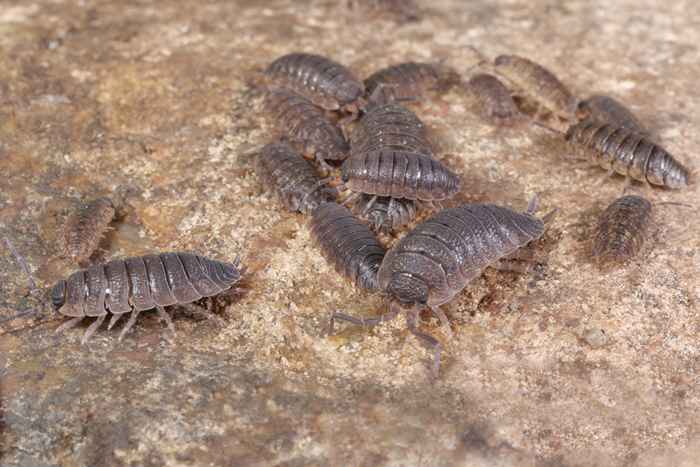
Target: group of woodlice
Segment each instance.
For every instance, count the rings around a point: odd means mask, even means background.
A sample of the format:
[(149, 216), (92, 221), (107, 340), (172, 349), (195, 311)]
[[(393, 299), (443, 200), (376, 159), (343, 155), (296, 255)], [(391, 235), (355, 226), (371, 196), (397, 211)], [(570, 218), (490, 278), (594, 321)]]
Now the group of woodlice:
[[(425, 125), (407, 105), (455, 87), (469, 94), (478, 114), (494, 126), (520, 128), (536, 125), (560, 134), (589, 161), (615, 174), (651, 185), (673, 189), (684, 188), (689, 182), (689, 173), (622, 104), (608, 96), (594, 96), (579, 102), (552, 72), (523, 57), (503, 54), (492, 61), (482, 58), (477, 71), (466, 78), (444, 64), (408, 62), (390, 66), (360, 81), (348, 68), (328, 58), (308, 53), (292, 53), (274, 60), (264, 72), (264, 110), (278, 134), (255, 154), (255, 172), (264, 187), (274, 193), (286, 210), (309, 215), (309, 228), (324, 257), (359, 289), (380, 292), (387, 300), (387, 311), (377, 317), (362, 318), (336, 311), (331, 314), (331, 330), (336, 319), (364, 326), (377, 325), (405, 311), (408, 329), (434, 351), (433, 375), (438, 374), (442, 346), (436, 338), (418, 329), (421, 311), (430, 310), (439, 319), (448, 337), (452, 331), (441, 305), (448, 303), (487, 267), (517, 270), (511, 263), (526, 259), (522, 248), (542, 237), (555, 212), (537, 218), (537, 196), (533, 197), (525, 213), (492, 204), (467, 204), (442, 210), (441, 204), (461, 191), (461, 178), (436, 157), (436, 145)], [(73, 326), (85, 317), (97, 317), (84, 335), (84, 342), (111, 313), (109, 328), (125, 313), (132, 313), (119, 338), (133, 325), (140, 311), (154, 308), (171, 327), (170, 319), (162, 307), (190, 302), (231, 290), (242, 276), (237, 262), (223, 263), (188, 253), (162, 253), (90, 266), (57, 283), (50, 295), (56, 311), (71, 318), (61, 329)], [(603, 212), (591, 250), (601, 265), (620, 264), (639, 252), (650, 221), (652, 203), (637, 195), (627, 195), (616, 200)], [(89, 214), (68, 223), (66, 245), (74, 245), (76, 259), (85, 259), (114, 213), (107, 201), (99, 201)], [(416, 219), (422, 209), (438, 211), (403, 236), (388, 251), (380, 238), (395, 234)]]

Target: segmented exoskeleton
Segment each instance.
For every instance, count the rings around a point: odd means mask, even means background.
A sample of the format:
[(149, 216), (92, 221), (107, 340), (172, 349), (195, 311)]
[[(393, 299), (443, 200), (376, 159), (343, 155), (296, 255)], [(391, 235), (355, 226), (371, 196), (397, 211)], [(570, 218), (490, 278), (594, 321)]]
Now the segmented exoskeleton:
[(466, 87), (467, 92), (472, 96), (477, 105), (479, 113), (486, 120), (497, 126), (512, 126), (526, 120), (523, 114), (521, 113), (511, 95), (510, 90), (499, 80), (495, 76), (485, 73), (479, 73), (470, 78)]
[(618, 263), (623, 263), (637, 255), (644, 245), (652, 214), (652, 204), (644, 198), (634, 195), (626, 195), (617, 199), (605, 209), (599, 220), (593, 243), (592, 256), (603, 266)]
[(338, 191), (327, 185), (324, 180), (320, 179), (315, 170), (295, 149), (285, 142), (277, 142), (269, 144), (262, 148), (256, 159), (256, 173), (266, 187), (274, 192), (284, 205), (287, 210), (294, 212), (309, 213), (323, 203), (335, 201)]
[(403, 198), (380, 197), (373, 195), (363, 194), (356, 204), (357, 208), (361, 211), (363, 216), (369, 221), (370, 226), (374, 231), (385, 234), (398, 230), (412, 221), (416, 218), (417, 210), (417, 205), (416, 201)]
[(133, 325), (141, 311), (156, 308), (160, 317), (165, 320), (170, 328), (174, 329), (170, 318), (163, 307), (190, 303), (205, 297), (217, 295), (228, 290), (240, 280), (242, 272), (238, 267), (238, 259), (232, 263), (225, 263), (189, 253), (162, 253), (151, 255), (114, 260), (102, 264), (92, 265), (88, 269), (75, 272), (65, 280), (60, 280), (51, 290), (51, 300), (55, 310), (62, 315), (73, 318), (57, 328), (57, 332), (71, 328), (87, 317), (97, 318), (88, 328), (81, 340), (84, 344), (110, 314), (109, 330), (125, 313), (132, 313), (119, 337), (119, 341)]
[(434, 90), (443, 91), (459, 81), (459, 75), (453, 70), (443, 65), (415, 62), (407, 62), (384, 68), (374, 73), (364, 81), (367, 95), (371, 97), (372, 103), (385, 103), (394, 100), (414, 100), (423, 98), (427, 93)]
[(593, 121), (603, 124), (607, 123), (639, 134), (643, 136), (649, 137), (650, 133), (630, 110), (620, 102), (608, 96), (602, 95), (594, 95), (579, 103), (578, 110), (579, 117), (582, 121), (587, 119)]
[(335, 203), (327, 203), (322, 205), (311, 214), (310, 226), (312, 235), (320, 247), (325, 258), (332, 263), (336, 271), (352, 281), (357, 287), (367, 290), (376, 290), (378, 285), (377, 278), (377, 272), (385, 254), (385, 249), (366, 225), (358, 219), (346, 208)]
[(89, 259), (98, 246), (100, 241), (107, 229), (115, 214), (115, 207), (110, 199), (103, 197), (85, 203), (69, 215), (63, 226), (62, 233), (62, 249), (64, 254), (71, 259), (79, 263)]
[(566, 139), (575, 145), (591, 149), (590, 153), (593, 162), (603, 168), (608, 169), (610, 174), (617, 173), (642, 182), (674, 189), (685, 188), (689, 182), (689, 171), (667, 151), (644, 136), (615, 125), (586, 120), (570, 127), (566, 134)]

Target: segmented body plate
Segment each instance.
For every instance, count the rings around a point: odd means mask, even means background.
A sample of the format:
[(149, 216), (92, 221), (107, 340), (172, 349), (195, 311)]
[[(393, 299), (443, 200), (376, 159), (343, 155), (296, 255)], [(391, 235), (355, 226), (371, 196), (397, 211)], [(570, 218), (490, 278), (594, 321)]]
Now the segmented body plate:
[(631, 111), (620, 102), (608, 96), (602, 95), (596, 95), (588, 98), (580, 103), (578, 108), (584, 119), (589, 119), (603, 124), (607, 123), (617, 127), (620, 127), (644, 136), (649, 136), (649, 132)]
[(689, 182), (689, 173), (687, 169), (662, 147), (654, 143), (647, 138), (624, 128), (609, 124), (599, 123), (589, 120), (584, 121), (570, 127), (566, 136), (567, 140), (577, 145), (591, 149), (592, 158), (594, 162), (604, 168), (629, 177), (655, 185), (671, 188), (684, 188)]
[(80, 262), (87, 260), (97, 248), (102, 237), (115, 215), (115, 210), (111, 201), (107, 198), (98, 198), (85, 204), (75, 211), (66, 219), (62, 232), (62, 248), (65, 255), (74, 260)]
[(652, 205), (649, 201), (641, 197), (633, 195), (628, 195), (616, 199), (603, 213), (600, 218), (593, 244), (593, 256), (601, 263), (619, 263), (629, 260), (637, 254), (643, 246), (651, 219)]
[(451, 84), (458, 81), (458, 76), (455, 72), (444, 67), (428, 63), (412, 62), (407, 62), (387, 67), (378, 71), (365, 80), (365, 87), (368, 96), (375, 97), (374, 91), (380, 86), (380, 93), (386, 97), (380, 102), (388, 102), (393, 99), (398, 100), (411, 100), (423, 98), (429, 91), (446, 89)]
[(284, 90), (277, 90), (267, 93), (265, 101), (265, 109), (272, 117), (277, 127), (291, 140), (303, 144), (305, 153), (322, 160), (344, 160), (348, 155), (349, 147), (343, 136), (342, 132), (331, 122), (322, 110), (303, 97), (292, 92)]
[(297, 152), (288, 144), (284, 142), (267, 144), (261, 151), (256, 160), (256, 173), (266, 187), (275, 193), (288, 211), (296, 212), (309, 213), (321, 204), (335, 200), (338, 192), (333, 188), (321, 183), (315, 169)]
[(413, 200), (402, 198), (380, 197), (372, 195), (363, 194), (356, 205), (358, 208), (368, 220), (371, 227), (374, 231), (387, 234), (393, 231), (398, 230), (408, 224), (416, 218), (417, 210), (417, 203)]
[(320, 247), (325, 258), (332, 263), (336, 271), (352, 281), (356, 286), (366, 290), (377, 290), (377, 272), (385, 254), (385, 250), (367, 226), (358, 219), (346, 208), (335, 203), (326, 203), (313, 212), (310, 225), (312, 235)]
[(499, 80), (495, 76), (484, 73), (480, 73), (470, 78), (467, 85), (467, 89), (470, 94), (475, 100), (482, 116), (487, 120), (499, 126), (509, 126), (521, 121), (523, 117), (512, 97), (509, 89)]
[(455, 195), (459, 191), (461, 184), (460, 179), (437, 160), (427, 155), (403, 151), (382, 150), (356, 154), (345, 161), (342, 167), (342, 180), (351, 191), (385, 196), (431, 201), (437, 201), (447, 199)]
[(357, 107), (360, 100), (364, 94), (364, 85), (344, 66), (328, 58), (319, 55), (304, 53), (291, 53), (277, 59), (270, 64), (265, 73), (271, 89), (281, 87), (290, 89), (308, 99), (316, 105), (328, 110), (336, 110), (347, 107)]
[(504, 257), (530, 242), (541, 237), (544, 232), (543, 221), (527, 213), (519, 213), (503, 207), (484, 204), (469, 204), (456, 208), (443, 210), (419, 225), (399, 241), (387, 254), (379, 270), (379, 286), (397, 300), (405, 304), (426, 303), (430, 306), (438, 306), (449, 301), (466, 286), (468, 282), (479, 276), (484, 268)]

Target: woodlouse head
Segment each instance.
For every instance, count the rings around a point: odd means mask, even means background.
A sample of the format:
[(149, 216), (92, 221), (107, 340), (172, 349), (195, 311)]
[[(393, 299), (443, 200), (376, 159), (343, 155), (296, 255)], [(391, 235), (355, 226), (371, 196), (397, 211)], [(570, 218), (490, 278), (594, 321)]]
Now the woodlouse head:
[(52, 288), (50, 296), (52, 305), (55, 311), (57, 311), (64, 305), (66, 298), (66, 280), (61, 280), (56, 283), (56, 285)]
[(392, 275), (390, 280), (386, 287), (386, 293), (394, 300), (404, 306), (409, 306), (417, 304), (423, 305), (427, 304), (429, 293), (428, 285), (423, 279), (408, 273), (397, 273)]

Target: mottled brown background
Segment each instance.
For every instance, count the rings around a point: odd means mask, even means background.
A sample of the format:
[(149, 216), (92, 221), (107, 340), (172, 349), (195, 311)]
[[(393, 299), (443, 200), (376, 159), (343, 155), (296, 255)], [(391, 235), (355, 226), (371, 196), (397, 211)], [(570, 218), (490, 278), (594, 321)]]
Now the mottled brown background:
[[(626, 102), (657, 132), (667, 148), (694, 169), (699, 161), (700, 4), (696, 0), (438, 1), (425, 8), (421, 22), (400, 24), (390, 18), (367, 18), (330, 1), (0, 1), (0, 231), (25, 256), (40, 286), (47, 287), (76, 268), (57, 254), (57, 228), (75, 201), (129, 187), (128, 212), (106, 239), (104, 258), (184, 248), (222, 259), (241, 254), (250, 271), (249, 292), (223, 312), (224, 327), (176, 314), (177, 340), (173, 344), (153, 314), (146, 314), (121, 344), (115, 332), (100, 331), (86, 347), (78, 344), (84, 326), (59, 339), (51, 333), (58, 321), (0, 336), (2, 465), (501, 465), (505, 466), (700, 465), (700, 280), (697, 183), (682, 192), (653, 191), (653, 200), (687, 202), (694, 207), (659, 206), (650, 248), (627, 267), (602, 275), (586, 258), (587, 240), (599, 212), (621, 192), (623, 181), (563, 160), (568, 148), (542, 129), (498, 131), (482, 123), (459, 88), (415, 107), (441, 140), (445, 161), (463, 177), (464, 191), (457, 201), (496, 202), (522, 209), (531, 195), (539, 192), (545, 211), (557, 206), (561, 211), (541, 247), (550, 254), (546, 269), (528, 277), (489, 271), (446, 307), (456, 336), (448, 342), (433, 320), (424, 326), (446, 343), (444, 373), (435, 384), (428, 379), (429, 354), (407, 331), (402, 317), (369, 333), (343, 325), (338, 336), (326, 336), (328, 312), (333, 309), (368, 315), (382, 311), (382, 298), (360, 294), (329, 267), (312, 244), (304, 217), (283, 212), (256, 180), (246, 153), (267, 139), (270, 132), (261, 115), (256, 73), (276, 56), (300, 49), (330, 55), (364, 76), (382, 66), (406, 60), (443, 60), (463, 72), (476, 62), (466, 45), (474, 45), (490, 56), (513, 51), (550, 66), (579, 96), (604, 91)], [(4, 249), (0, 261), (0, 312), (4, 317), (37, 304), (17, 263)], [(5, 331), (40, 322), (28, 320), (1, 324)]]

